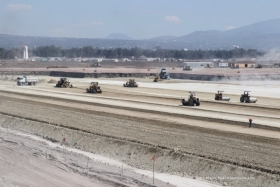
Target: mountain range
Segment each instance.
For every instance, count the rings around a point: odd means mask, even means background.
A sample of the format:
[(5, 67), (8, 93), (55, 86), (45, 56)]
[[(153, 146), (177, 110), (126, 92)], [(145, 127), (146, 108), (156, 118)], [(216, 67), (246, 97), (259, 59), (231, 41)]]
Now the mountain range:
[(103, 38), (94, 39), (90, 38), (72, 38), (50, 37), (21, 36), (15, 35), (0, 34), (0, 47), (8, 48), (19, 47), (26, 45), (30, 48), (38, 46), (56, 45), (64, 48), (81, 47), (90, 45), (94, 47), (104, 48), (119, 47), (128, 48), (138, 46), (152, 49), (158, 46), (169, 49), (210, 49), (231, 49), (235, 46), (239, 46), (246, 49), (252, 48), (264, 50), (268, 50), (274, 48), (280, 48), (280, 18), (258, 22), (253, 24), (225, 31), (214, 30), (202, 31), (196, 31), (187, 35), (178, 37), (174, 36), (161, 36), (148, 39), (139, 40), (135, 40), (124, 34), (116, 33)]

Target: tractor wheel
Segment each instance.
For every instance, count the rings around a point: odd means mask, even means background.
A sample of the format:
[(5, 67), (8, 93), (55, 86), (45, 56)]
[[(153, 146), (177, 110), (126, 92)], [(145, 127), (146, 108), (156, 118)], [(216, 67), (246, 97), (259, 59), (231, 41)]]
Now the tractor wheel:
[(189, 106), (194, 106), (194, 101), (191, 99), (189, 99)]
[(100, 93), (102, 93), (102, 90), (100, 88)]
[(240, 97), (240, 102), (244, 102), (244, 97)]
[(125, 83), (124, 85), (123, 83), (123, 87), (126, 87)]
[(200, 101), (197, 101), (196, 104), (196, 106), (200, 106)]

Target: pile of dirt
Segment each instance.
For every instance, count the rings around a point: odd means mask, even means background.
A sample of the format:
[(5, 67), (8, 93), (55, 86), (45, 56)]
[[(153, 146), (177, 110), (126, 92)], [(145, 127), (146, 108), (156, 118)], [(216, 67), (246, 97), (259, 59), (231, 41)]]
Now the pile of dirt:
[(58, 80), (52, 79), (51, 79), (46, 83), (56, 83), (57, 81)]

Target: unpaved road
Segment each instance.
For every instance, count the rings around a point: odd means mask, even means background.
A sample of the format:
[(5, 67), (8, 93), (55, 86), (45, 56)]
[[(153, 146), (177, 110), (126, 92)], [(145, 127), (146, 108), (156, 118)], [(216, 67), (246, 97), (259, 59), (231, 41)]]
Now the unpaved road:
[[(99, 161), (90, 159), (84, 155), (62, 149), (58, 147), (50, 147), (45, 142), (32, 139), (32, 137), (15, 134), (13, 131), (6, 132), (6, 129), (1, 129), (0, 140), (0, 186), (3, 187), (32, 186), (36, 187), (39, 186), (44, 187), (55, 186), (63, 187), (78, 186), (91, 187), (134, 186), (150, 187), (154, 186), (151, 179), (131, 171), (126, 168), (123, 169), (123, 176), (121, 168)], [(169, 186), (165, 183), (156, 179), (155, 184), (159, 186)]]
[[(280, 161), (279, 152), (280, 138), (279, 128), (279, 98), (263, 98), (267, 101), (260, 103), (241, 104), (237, 102), (227, 103), (213, 101), (213, 93), (201, 92), (202, 107), (180, 107), (180, 95), (186, 91), (182, 90), (170, 90), (167, 85), (161, 84), (167, 89), (156, 90), (152, 88), (124, 88), (120, 86), (109, 84), (101, 84), (104, 94), (86, 94), (84, 90), (87, 85), (83, 80), (71, 79), (76, 88), (72, 89), (56, 89), (50, 84), (41, 84), (36, 87), (18, 87), (6, 82), (0, 85), (0, 99), (1, 104), (0, 113), (13, 116), (62, 126), (64, 128), (78, 130), (92, 134), (130, 142), (134, 142), (140, 145), (157, 146), (163, 149), (176, 150), (183, 154), (193, 155), (198, 158), (204, 158), (214, 162), (235, 167), (236, 165), (244, 170), (258, 171), (267, 175), (271, 173), (280, 174), (279, 165)], [(181, 174), (196, 170), (199, 176), (204, 175), (202, 166), (193, 164), (191, 168), (180, 169), (180, 165), (174, 164), (171, 168)], [(130, 157), (126, 162), (135, 164), (144, 167), (140, 151), (138, 159)], [(248, 182), (229, 181), (232, 186), (247, 186), (255, 182)], [(248, 129), (248, 118), (253, 118), (255, 124), (258, 128)], [(166, 166), (155, 168), (159, 171), (169, 172)], [(268, 178), (257, 179), (266, 186)], [(238, 98), (237, 93), (228, 91), (228, 95)], [(213, 175), (221, 171), (208, 170), (208, 174)], [(230, 175), (230, 170), (224, 169), (224, 173)], [(113, 154), (111, 157), (122, 158)]]

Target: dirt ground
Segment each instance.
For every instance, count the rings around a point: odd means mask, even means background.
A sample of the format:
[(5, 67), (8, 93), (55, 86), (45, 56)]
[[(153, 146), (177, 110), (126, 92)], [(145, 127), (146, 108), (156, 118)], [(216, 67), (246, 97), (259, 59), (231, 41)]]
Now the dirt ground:
[[(27, 186), (59, 186), (63, 187), (74, 186), (102, 187), (117, 186), (140, 186), (151, 187), (153, 186), (151, 178), (136, 173), (126, 167), (121, 168), (103, 161), (86, 157), (85, 155), (63, 149), (63, 146), (47, 146), (46, 141), (34, 140), (30, 135), (15, 132), (9, 129), (1, 129), (0, 140), (0, 186), (6, 187)], [(165, 183), (156, 179), (155, 182), (158, 186), (169, 186)]]
[[(149, 160), (152, 156), (156, 156), (159, 164), (155, 168), (157, 172), (168, 173), (191, 178), (203, 179), (223, 185), (238, 186), (278, 186), (279, 184), (280, 122), (279, 116), (280, 92), (279, 85), (272, 81), (268, 82), (211, 82), (180, 80), (174, 80), (158, 83), (152, 83), (150, 78), (136, 79), (139, 84), (139, 88), (125, 88), (121, 85), (127, 80), (122, 78), (114, 79), (80, 79), (70, 78), (75, 88), (70, 89), (54, 88), (54, 83), (48, 85), (47, 80), (58, 78), (52, 77), (39, 77), (44, 80), (35, 87), (29, 86), (18, 87), (15, 82), (1, 80), (0, 85), (0, 111), (2, 115), (0, 125), (5, 128), (15, 129), (50, 138), (59, 141), (66, 133), (69, 146), (109, 157), (123, 162), (141, 169), (152, 170)], [(187, 97), (189, 91), (196, 91), (201, 100), (201, 107), (183, 107), (180, 102), (183, 97)], [(257, 103), (240, 103), (239, 98), (242, 91), (247, 88), (251, 89), (253, 96), (258, 98)], [(84, 91), (91, 81), (99, 81), (103, 94), (89, 94)], [(214, 101), (214, 94), (217, 89), (225, 89), (227, 95), (231, 98), (230, 102), (224, 102)], [(248, 128), (248, 118), (253, 118), (253, 128)], [(24, 121), (14, 122), (16, 118)]]

